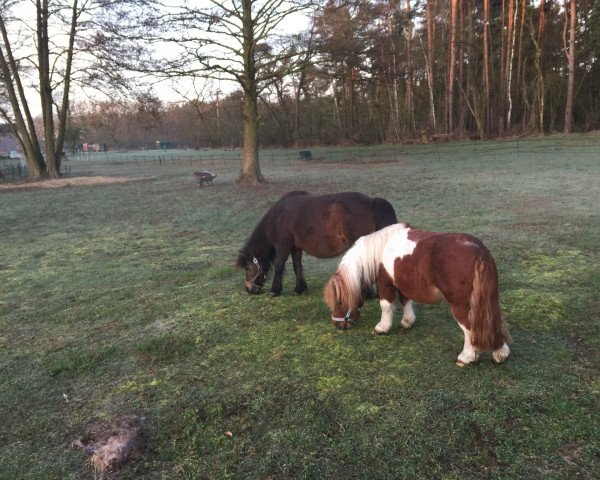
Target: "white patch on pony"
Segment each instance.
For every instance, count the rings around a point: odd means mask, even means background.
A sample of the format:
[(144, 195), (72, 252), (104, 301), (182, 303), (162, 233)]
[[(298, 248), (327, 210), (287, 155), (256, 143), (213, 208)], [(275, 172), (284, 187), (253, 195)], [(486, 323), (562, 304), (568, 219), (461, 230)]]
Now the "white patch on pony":
[(475, 362), (479, 359), (479, 354), (472, 344), (470, 338), (470, 330), (466, 329), (463, 325), (459, 323), (460, 328), (464, 331), (464, 345), (463, 350), (458, 357), (457, 364), (467, 364)]
[(380, 302), (381, 311), (382, 311), (380, 322), (376, 325), (374, 329), (375, 333), (388, 333), (392, 326), (393, 316), (396, 307), (395, 302), (391, 303), (386, 300), (381, 299)]
[(394, 227), (399, 227), (390, 240), (386, 245), (383, 255), (382, 262), (383, 265), (390, 278), (394, 279), (394, 263), (397, 258), (401, 259), (412, 254), (418, 242), (408, 239), (408, 234), (410, 231), (410, 227), (408, 227), (404, 224), (398, 224)]
[[(377, 231), (371, 234), (360, 237), (342, 258), (337, 270), (344, 278), (349, 289), (357, 293), (366, 285), (375, 282), (378, 275), (380, 266), (383, 261), (385, 251), (390, 243), (396, 243), (396, 238), (403, 235), (406, 242), (409, 229), (406, 224), (394, 224)], [(412, 252), (413, 247), (408, 248), (406, 253)], [(351, 308), (355, 305), (348, 305)]]
[(404, 310), (403, 317), (401, 322), (401, 326), (406, 329), (411, 327), (415, 321), (416, 317), (413, 310), (412, 305), (412, 300), (408, 300), (404, 306)]

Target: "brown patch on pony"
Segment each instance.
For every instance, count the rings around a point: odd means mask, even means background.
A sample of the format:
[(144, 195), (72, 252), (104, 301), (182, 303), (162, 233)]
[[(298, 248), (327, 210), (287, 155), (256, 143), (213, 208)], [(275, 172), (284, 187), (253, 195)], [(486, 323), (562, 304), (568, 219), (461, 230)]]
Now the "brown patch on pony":
[(139, 449), (140, 439), (139, 434), (145, 418), (139, 415), (129, 414), (108, 421), (96, 423), (89, 428), (85, 435), (74, 442), (74, 445), (92, 456), (90, 460), (96, 471), (102, 474), (112, 472), (123, 466), (126, 461), (135, 459), (140, 456)]
[(498, 349), (506, 342), (510, 342), (511, 338), (503, 321), (499, 301), (497, 271), (491, 258), (486, 261), (480, 259), (475, 263), (473, 285), (470, 300), (470, 306), (468, 316), (468, 322), (471, 327), (471, 341), (474, 347), (481, 351), (492, 351)]
[(384, 265), (380, 265), (379, 269), (379, 273), (376, 281), (378, 294), (380, 300), (385, 300), (391, 303), (395, 301), (398, 296), (398, 290), (394, 284), (394, 280), (390, 276), (383, 266)]

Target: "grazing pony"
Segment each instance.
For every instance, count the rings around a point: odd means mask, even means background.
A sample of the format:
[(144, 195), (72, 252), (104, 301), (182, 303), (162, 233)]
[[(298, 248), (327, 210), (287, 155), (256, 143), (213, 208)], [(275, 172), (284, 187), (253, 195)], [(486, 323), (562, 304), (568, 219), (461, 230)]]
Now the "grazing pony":
[(332, 320), (336, 326), (346, 329), (351, 328), (350, 310), (359, 308), (363, 302), (362, 293), (364, 285), (376, 282), (382, 311), (381, 319), (374, 329), (373, 334), (384, 334), (390, 330), (397, 297), (405, 309), (401, 326), (408, 329), (415, 321), (412, 301), (431, 304), (446, 300), (449, 304), (454, 317), (464, 333), (464, 347), (458, 358), (457, 365), (461, 366), (478, 360), (481, 352), (492, 351), (493, 360), (498, 363), (506, 360), (510, 352), (508, 345), (510, 338), (502, 318), (499, 300), (497, 269), (490, 252), (478, 238), (466, 234), (429, 232), (413, 228), (407, 224), (398, 223), (359, 239), (343, 257), (336, 272), (329, 281), (324, 290), (325, 301), (332, 312)]
[(279, 295), (282, 290), (282, 278), (285, 264), (291, 253), (296, 280), (294, 294), (299, 295), (307, 291), (307, 285), (303, 275), (301, 260), (303, 251), (312, 256), (319, 258), (330, 258), (342, 254), (360, 237), (397, 222), (396, 214), (391, 204), (382, 198), (372, 198), (357, 192), (346, 192), (314, 196), (304, 191), (294, 191), (284, 195), (260, 220), (238, 256), (236, 266), (246, 270), (245, 288), (248, 293), (254, 294), (260, 292), (266, 280), (271, 264), (274, 263), (274, 276), (270, 291), (270, 295)]

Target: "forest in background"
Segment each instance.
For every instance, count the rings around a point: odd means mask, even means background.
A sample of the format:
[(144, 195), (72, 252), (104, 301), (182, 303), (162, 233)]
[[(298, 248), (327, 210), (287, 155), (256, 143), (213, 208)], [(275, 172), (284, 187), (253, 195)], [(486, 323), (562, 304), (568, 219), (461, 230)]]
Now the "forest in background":
[[(295, 47), (304, 54), (299, 67), (293, 73), (283, 75), (262, 92), (259, 99), (259, 141), (262, 146), (295, 146), (393, 143), (426, 138), (490, 138), (600, 129), (600, 1), (510, 0), (341, 1), (333, 0), (314, 16), (308, 29), (292, 36)], [(71, 104), (66, 147), (73, 150), (83, 142), (104, 144), (110, 149), (152, 148), (157, 140), (175, 147), (200, 148), (235, 148), (243, 143), (242, 92), (224, 93), (209, 84), (203, 84), (195, 97), (176, 104), (165, 103), (152, 91), (136, 95), (134, 99)], [(257, 46), (258, 58), (268, 59), (274, 47), (265, 43)]]

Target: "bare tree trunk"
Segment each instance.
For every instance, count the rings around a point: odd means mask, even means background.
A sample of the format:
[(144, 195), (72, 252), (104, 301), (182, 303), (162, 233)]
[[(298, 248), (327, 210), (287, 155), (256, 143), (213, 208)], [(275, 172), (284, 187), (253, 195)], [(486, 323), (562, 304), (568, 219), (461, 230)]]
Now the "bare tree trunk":
[(429, 93), (429, 123), (433, 134), (437, 133), (436, 118), (435, 110), (434, 91), (433, 61), (434, 43), (434, 33), (432, 23), (431, 3), (436, 1), (434, 0), (426, 0), (426, 19), (427, 41), (427, 51), (425, 57), (427, 65), (427, 77)]
[(254, 25), (251, 8), (253, 3), (249, 0), (243, 0), (243, 13), (242, 17), (243, 27), (243, 53), (244, 61), (243, 84), (244, 89), (243, 98), (244, 143), (243, 148), (242, 171), (237, 183), (248, 185), (257, 185), (264, 180), (259, 164), (258, 141), (258, 110), (257, 105), (258, 97), (256, 75)]
[(506, 0), (502, 0), (501, 19), (501, 26), (500, 30), (501, 40), (500, 65), (500, 70), (499, 81), (497, 86), (498, 96), (498, 102), (496, 114), (497, 114), (497, 126), (499, 136), (504, 136), (504, 124), (506, 108), (506, 82), (505, 84), (507, 68), (506, 66), (507, 44), (507, 36), (505, 32), (506, 28), (505, 26), (506, 10)]
[(70, 30), (69, 35), (69, 43), (66, 62), (64, 79), (63, 94), (61, 106), (57, 113), (59, 127), (57, 135), (54, 155), (56, 172), (60, 175), (61, 164), (67, 123), (67, 119), (69, 107), (69, 99), (71, 76), (76, 28), (78, 17), (78, 0), (74, 0), (72, 6), (72, 13)]
[[(575, 74), (575, 39), (576, 17), (576, 0), (570, 0), (570, 13), (568, 13), (568, 9), (567, 0), (565, 0), (564, 8), (565, 16), (565, 22), (563, 32), (563, 41), (565, 53), (568, 63), (568, 72), (567, 91), (564, 122), (564, 133), (568, 134), (571, 133), (572, 125), (572, 117), (573, 101)], [(567, 27), (567, 21), (570, 14), (569, 41), (569, 47), (567, 51), (566, 33)]]
[(315, 28), (315, 22), (313, 18), (311, 29), (300, 75), (295, 91), (294, 99), (295, 103), (294, 112), (294, 124), (293, 128), (294, 132), (293, 137), (294, 144), (298, 145), (300, 140), (301, 101), (301, 95), (305, 88), (306, 82), (306, 70), (310, 63), (310, 59), (313, 53), (313, 43)]
[(410, 0), (406, 0), (406, 15), (408, 24), (406, 34), (406, 41), (407, 77), (407, 86), (406, 105), (408, 113), (409, 123), (413, 135), (415, 134), (416, 130), (414, 114), (413, 87), (413, 70), (412, 47), (412, 42), (413, 26), (411, 16)]
[(392, 132), (393, 137), (392, 141), (399, 141), (401, 137), (400, 130), (400, 111), (398, 95), (398, 79), (397, 56), (396, 46), (393, 35), (394, 26), (392, 21), (394, 12), (393, 7), (393, 2), (390, 2), (387, 14), (387, 25), (389, 33), (391, 53), (391, 67), (387, 67), (391, 70), (387, 78), (392, 78), (391, 87), (389, 81), (386, 82), (389, 96), (390, 104), (391, 129), (387, 129)]
[(453, 124), (454, 108), (454, 80), (456, 56), (456, 32), (457, 0), (451, 0), (451, 33), (449, 63), (447, 85), (447, 133), (452, 133), (454, 128)]
[(508, 40), (509, 44), (508, 48), (507, 67), (507, 80), (506, 84), (507, 92), (508, 109), (506, 123), (507, 130), (510, 130), (512, 117), (512, 108), (513, 104), (512, 99), (512, 87), (513, 65), (515, 45), (516, 29), (515, 31), (516, 18), (518, 14), (518, 5), (514, 4), (519, 0), (510, 0), (509, 9), (509, 17)]
[(533, 95), (532, 118), (529, 123), (532, 125), (534, 130), (540, 133), (544, 132), (544, 78), (541, 66), (541, 58), (542, 52), (540, 44), (540, 34), (542, 31), (541, 27), (544, 17), (543, 13), (544, 5), (544, 0), (541, 1), (540, 8), (540, 15), (539, 19), (540, 23), (540, 27), (538, 27), (538, 34), (536, 40), (535, 27), (533, 26), (533, 22), (530, 18), (530, 34), (535, 50), (534, 65), (536, 73)]
[[(521, 0), (521, 6), (522, 4), (520, 23), (518, 41), (517, 69), (516, 79), (516, 83), (520, 85), (524, 84), (525, 69), (523, 63), (523, 51), (524, 31), (524, 27), (526, 20), (527, 11), (526, 7), (529, 0)], [(526, 89), (520, 89), (522, 90), (517, 89), (517, 97), (523, 99), (525, 95)]]
[(489, 0), (484, 0), (483, 6), (484, 10), (483, 39), (484, 72), (484, 87), (485, 97), (484, 104), (486, 123), (486, 133), (489, 134), (491, 130), (491, 110), (490, 93), (489, 52), (489, 34), (490, 36), (489, 27)]
[(341, 131), (342, 130), (342, 126), (339, 109), (339, 105), (337, 99), (337, 80), (333, 78), (333, 92), (332, 92), (334, 108), (333, 113), (333, 118), (334, 124), (336, 124), (340, 130)]
[(14, 123), (6, 111), (2, 109), (0, 113), (7, 123), (13, 127), (13, 131), (23, 149), (28, 165), (31, 177), (35, 179), (44, 176), (46, 172), (46, 166), (36, 132), (33, 120), (19, 73), (19, 66), (13, 55), (7, 30), (2, 16), (0, 14), (0, 28), (4, 49), (0, 48), (0, 78), (4, 77), (7, 96), (10, 102), (14, 117)]
[(52, 87), (50, 79), (49, 45), (48, 22), (49, 13), (48, 6), (48, 0), (36, 0), (37, 20), (38, 56), (38, 68), (43, 125), (45, 136), (45, 149), (46, 175), (52, 178), (60, 175), (56, 169), (54, 123), (52, 96)]
[[(459, 86), (459, 90), (463, 90), (464, 82), (464, 44), (465, 46), (464, 35), (465, 28), (464, 21), (464, 1), (460, 0), (458, 7), (458, 35), (459, 37), (457, 41), (458, 55), (457, 54), (458, 62), (458, 77), (457, 82)], [(459, 120), (458, 129), (462, 137), (465, 133), (465, 95), (459, 95), (458, 122)]]

